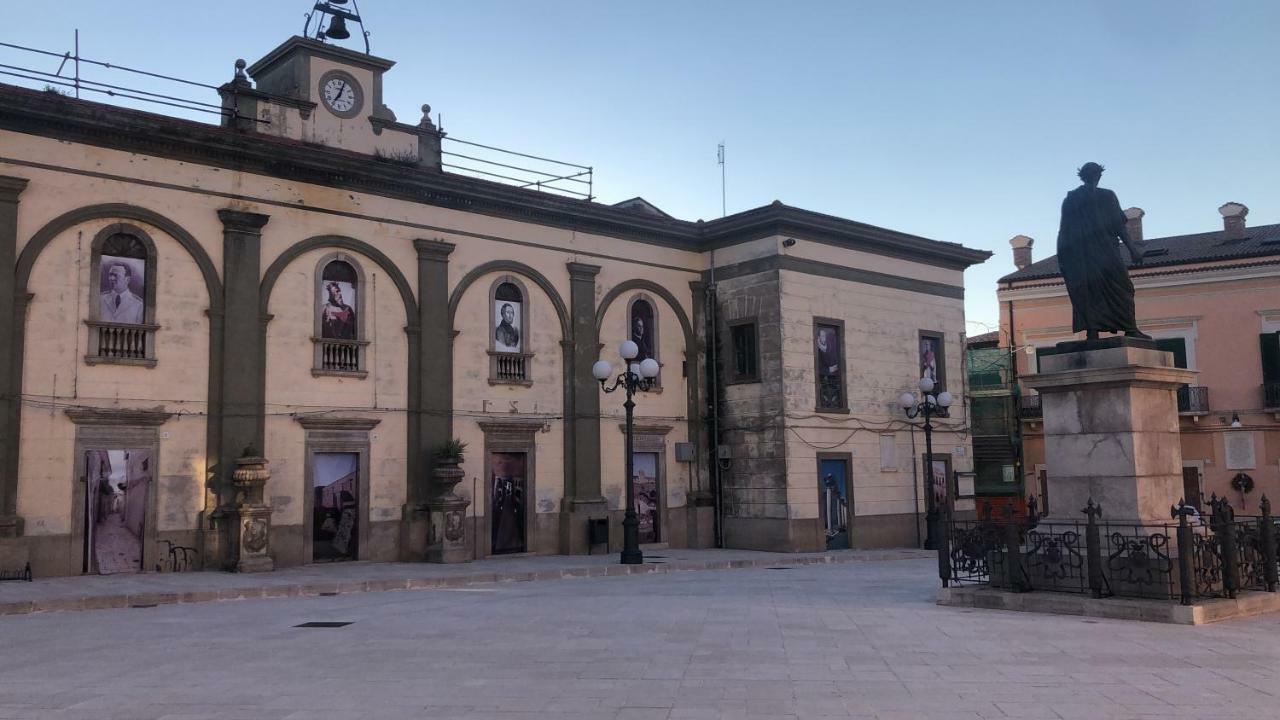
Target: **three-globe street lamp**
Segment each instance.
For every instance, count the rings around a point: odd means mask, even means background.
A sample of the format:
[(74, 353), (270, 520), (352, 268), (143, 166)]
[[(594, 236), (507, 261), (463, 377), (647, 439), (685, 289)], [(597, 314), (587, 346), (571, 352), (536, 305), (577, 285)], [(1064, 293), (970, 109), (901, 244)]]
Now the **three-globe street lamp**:
[(941, 528), (934, 530), (940, 514), (946, 508), (939, 508), (939, 502), (934, 496), (934, 482), (932, 462), (932, 448), (931, 435), (933, 428), (931, 421), (935, 415), (944, 414), (954, 400), (949, 392), (944, 391), (935, 396), (931, 393), (935, 387), (935, 381), (926, 377), (919, 380), (918, 387), (922, 397), (918, 399), (912, 392), (904, 392), (898, 400), (909, 419), (924, 416), (923, 430), (925, 435), (926, 453), (925, 469), (927, 482), (926, 499), (926, 515), (927, 519), (925, 549), (936, 549), (937, 540), (934, 532), (941, 532)]
[(634, 362), (639, 352), (638, 344), (628, 339), (621, 344), (619, 352), (624, 362), (624, 370), (609, 387), (606, 382), (613, 373), (613, 367), (609, 361), (601, 359), (593, 365), (592, 374), (599, 382), (604, 392), (611, 393), (625, 388), (625, 442), (626, 504), (623, 525), (623, 548), (620, 559), (622, 564), (642, 564), (643, 554), (639, 547), (638, 518), (635, 510), (633, 460), (633, 428), (634, 392), (649, 390), (660, 369), (659, 363), (654, 358), (646, 358), (638, 363)]

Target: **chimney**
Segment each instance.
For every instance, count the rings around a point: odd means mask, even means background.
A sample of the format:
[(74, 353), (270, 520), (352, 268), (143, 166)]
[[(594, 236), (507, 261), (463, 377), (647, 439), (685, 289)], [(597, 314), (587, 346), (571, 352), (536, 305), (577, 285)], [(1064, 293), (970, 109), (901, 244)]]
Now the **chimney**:
[(1025, 268), (1032, 264), (1032, 247), (1034, 243), (1033, 238), (1023, 235), (1017, 235), (1009, 241), (1012, 248), (1014, 263), (1017, 269), (1020, 270)]
[(1246, 223), (1245, 219), (1248, 213), (1248, 207), (1238, 202), (1227, 202), (1218, 209), (1224, 220), (1224, 231), (1228, 240), (1239, 240), (1246, 238)]
[(1143, 242), (1143, 234), (1142, 219), (1146, 213), (1140, 208), (1136, 207), (1132, 207), (1125, 210), (1124, 214), (1126, 218), (1126, 229), (1129, 236), (1132, 241), (1139, 243)]

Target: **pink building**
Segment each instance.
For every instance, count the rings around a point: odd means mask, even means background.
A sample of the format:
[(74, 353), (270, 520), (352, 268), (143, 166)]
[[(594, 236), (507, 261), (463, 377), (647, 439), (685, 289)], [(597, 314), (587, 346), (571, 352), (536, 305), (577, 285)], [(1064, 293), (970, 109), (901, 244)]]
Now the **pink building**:
[[(1185, 490), (1188, 502), (1199, 502), (1213, 494), (1228, 497), (1239, 514), (1255, 514), (1262, 494), (1280, 503), (1280, 224), (1248, 227), (1246, 206), (1232, 202), (1218, 208), (1225, 224), (1221, 230), (1147, 240), (1146, 256), (1140, 266), (1129, 266), (1136, 291), (1136, 313), (1140, 328), (1157, 340), (1159, 347), (1174, 354), (1175, 364), (1198, 372), (1195, 382), (1179, 391)], [(1070, 305), (1055, 256), (1033, 263), (1033, 239), (1020, 235), (1011, 240), (1017, 270), (999, 280), (998, 298), (1001, 304), (1000, 347), (1015, 347), (1017, 373), (1021, 376), (1037, 372), (1040, 353), (1061, 341), (1084, 338), (1072, 333)], [(1028, 389), (1021, 402), (1022, 469), (1026, 490), (1052, 505), (1053, 497), (1044, 497), (1044, 448), (1038, 398)], [(1142, 238), (1142, 209), (1126, 209), (1131, 237)]]

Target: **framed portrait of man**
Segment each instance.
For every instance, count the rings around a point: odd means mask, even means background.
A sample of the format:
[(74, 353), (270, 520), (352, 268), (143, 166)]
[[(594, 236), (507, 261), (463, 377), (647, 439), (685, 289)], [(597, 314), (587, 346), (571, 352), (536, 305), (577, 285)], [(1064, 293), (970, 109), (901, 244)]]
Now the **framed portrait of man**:
[(494, 333), (494, 348), (495, 352), (512, 353), (521, 353), (523, 348), (522, 303), (514, 300), (495, 299), (493, 303)]
[(145, 323), (146, 271), (146, 261), (142, 258), (118, 256), (104, 254), (99, 257), (99, 318), (101, 322), (136, 325)]
[(650, 358), (655, 358), (655, 347), (654, 340), (655, 328), (654, 311), (652, 306), (647, 300), (635, 300), (631, 306), (630, 331), (630, 339), (635, 342), (638, 348), (638, 353), (634, 361), (638, 362)]

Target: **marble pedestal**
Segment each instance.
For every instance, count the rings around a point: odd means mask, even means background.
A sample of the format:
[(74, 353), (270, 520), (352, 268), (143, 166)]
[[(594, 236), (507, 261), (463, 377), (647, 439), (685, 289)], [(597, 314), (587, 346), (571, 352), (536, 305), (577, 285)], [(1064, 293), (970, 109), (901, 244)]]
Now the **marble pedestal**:
[(1171, 524), (1170, 508), (1182, 495), (1182, 463), (1176, 390), (1193, 379), (1195, 372), (1173, 367), (1172, 354), (1156, 350), (1154, 342), (1118, 337), (1059, 344), (1054, 352), (1041, 357), (1041, 373), (1020, 378), (1022, 384), (1040, 391), (1042, 401), (1049, 513), (1044, 522), (1085, 522), (1083, 511), (1090, 497), (1103, 508), (1102, 522)]

